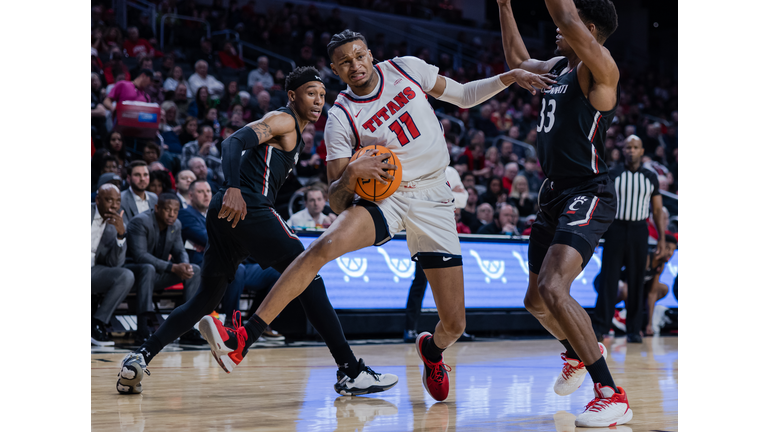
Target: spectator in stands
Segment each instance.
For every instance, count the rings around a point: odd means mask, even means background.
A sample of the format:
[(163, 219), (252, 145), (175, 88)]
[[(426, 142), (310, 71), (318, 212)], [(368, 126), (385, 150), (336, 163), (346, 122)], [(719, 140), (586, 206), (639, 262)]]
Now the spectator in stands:
[(179, 141), (185, 144), (197, 139), (199, 135), (198, 130), (198, 120), (196, 117), (188, 116), (185, 121), (182, 132), (179, 135)]
[(121, 50), (114, 47), (110, 53), (110, 62), (104, 69), (104, 76), (107, 84), (115, 84), (118, 80), (118, 75), (123, 75), (125, 80), (130, 80), (131, 78), (128, 67), (122, 62), (123, 55)]
[(492, 109), (491, 105), (487, 103), (480, 108), (480, 117), (475, 124), (476, 128), (484, 133), (486, 137), (492, 138), (498, 136), (499, 132), (497, 128), (491, 119)]
[(152, 58), (144, 54), (140, 54), (137, 58), (137, 66), (130, 71), (132, 76), (137, 76), (142, 69), (148, 69), (154, 73), (153, 62)]
[(468, 227), (473, 234), (483, 225), (478, 219), (476, 215), (477, 208), (479, 197), (477, 191), (474, 187), (465, 187), (468, 193), (467, 202), (465, 206), (461, 211), (461, 222)]
[(461, 209), (455, 207), (454, 212), (454, 216), (456, 224), (457, 233), (462, 234), (470, 234), (472, 233), (470, 228), (461, 221)]
[(91, 115), (92, 137), (97, 141), (102, 141), (107, 133), (106, 123), (107, 113), (109, 112), (102, 102), (105, 97), (105, 90), (102, 88), (100, 76), (96, 73), (91, 73)]
[(179, 84), (185, 84), (186, 96), (188, 98), (192, 98), (192, 94), (189, 89), (187, 81), (183, 75), (183, 71), (181, 67), (177, 65), (173, 67), (172, 73), (166, 79), (163, 84), (163, 90), (167, 92), (175, 92)]
[(327, 198), (325, 190), (317, 186), (309, 186), (304, 193), (305, 208), (294, 214), (288, 221), (288, 225), (293, 228), (300, 229), (328, 228), (335, 218), (328, 215), (323, 214), (323, 210), (326, 204)]
[(269, 71), (269, 61), (267, 56), (261, 56), (257, 59), (258, 67), (249, 73), (247, 82), (248, 88), (252, 88), (254, 84), (258, 82), (266, 89), (271, 88), (274, 84), (274, 79)]
[(106, 147), (109, 151), (117, 160), (118, 174), (123, 178), (127, 178), (127, 172), (126, 165), (128, 160), (125, 148), (123, 144), (123, 138), (121, 133), (113, 130), (108, 136), (108, 140), (106, 144)]
[(204, 85), (198, 88), (195, 99), (189, 106), (187, 111), (187, 115), (195, 117), (199, 119), (203, 119), (208, 109), (212, 106), (208, 89)]
[[(218, 119), (218, 109), (212, 107), (207, 109), (205, 116), (202, 121), (202, 126), (207, 126), (212, 128), (213, 130), (214, 137), (219, 137), (221, 132), (221, 125)], [(214, 142), (216, 142), (216, 138), (214, 138)]]
[(110, 54), (113, 50), (117, 50), (122, 56), (123, 44), (123, 40), (121, 30), (117, 27), (108, 27), (102, 37), (98, 48), (100, 53), (104, 53), (109, 52)]
[(477, 208), (476, 216), (479, 222), (484, 225), (490, 223), (493, 219), (494, 212), (494, 208), (491, 204), (485, 203), (481, 203)]
[(305, 144), (304, 148), (295, 167), (297, 176), (307, 178), (316, 178), (320, 176), (324, 161), (318, 154), (313, 151), (314, 145), (314, 135), (312, 132), (305, 130), (302, 134), (302, 139)]
[(504, 174), (505, 168), (502, 164), (500, 160), (498, 148), (491, 146), (486, 150), (485, 157), (485, 167), (490, 169), (491, 176), (500, 177)]
[(181, 170), (177, 175), (177, 180), (176, 185), (177, 191), (177, 195), (179, 198), (183, 208), (187, 208), (190, 198), (189, 193), (189, 189), (192, 182), (196, 180), (196, 176), (192, 171), (188, 170)]
[(120, 189), (123, 183), (123, 181), (119, 175), (112, 172), (108, 172), (101, 175), (98, 180), (96, 190), (91, 195), (91, 202), (94, 203), (96, 202), (96, 197), (98, 189), (106, 183), (113, 184)]
[(223, 47), (218, 53), (219, 60), (222, 66), (222, 67), (231, 69), (235, 71), (240, 71), (245, 69), (245, 65), (242, 59), (234, 47), (231, 42), (226, 42)]
[(502, 185), (509, 195), (511, 191), (513, 186), (513, 182), (518, 175), (519, 171), (519, 165), (515, 162), (510, 162), (505, 165), (504, 169), (504, 173), (502, 179)]
[(158, 196), (153, 193), (146, 190), (149, 185), (150, 178), (147, 164), (142, 160), (138, 160), (130, 163), (128, 168), (129, 172), (128, 178), (131, 186), (121, 194), (121, 202), (122, 206), (124, 223), (127, 225), (133, 217), (152, 208), (157, 204)]
[(179, 83), (177, 86), (172, 98), (170, 99), (177, 105), (178, 113), (177, 117), (182, 118), (182, 116), (186, 115), (190, 102), (190, 96), (187, 96), (187, 94), (191, 94), (187, 84), (183, 83)]
[[(184, 298), (186, 302), (198, 291), (201, 274), (198, 265), (189, 264), (188, 256), (183, 246), (181, 224), (177, 219), (180, 206), (180, 202), (175, 194), (163, 193), (159, 198), (154, 208), (133, 218), (127, 229), (129, 263), (125, 265), (133, 272), (138, 299), (137, 303), (138, 339), (148, 338), (149, 334), (149, 320), (154, 310), (152, 295), (155, 290), (161, 290), (182, 282), (184, 286)], [(194, 330), (184, 335), (181, 339), (203, 339)]]
[(147, 189), (147, 191), (151, 192), (158, 196), (163, 193), (175, 193), (171, 182), (170, 175), (166, 170), (162, 169), (153, 169), (150, 173), (150, 183)]
[(96, 202), (91, 204), (91, 294), (105, 294), (91, 321), (92, 334), (91, 343), (99, 346), (114, 345), (107, 333), (106, 327), (119, 304), (125, 299), (134, 283), (134, 277), (131, 271), (123, 267), (127, 250), (124, 224), (120, 213), (121, 201), (120, 191), (116, 186), (107, 182), (98, 189), (96, 197)]
[(516, 208), (508, 204), (504, 203), (499, 208), (493, 215), (493, 221), (482, 226), (477, 232), (479, 234), (494, 234), (515, 235), (519, 235), (517, 224), (519, 218), (519, 214)]
[(333, 71), (327, 65), (327, 59), (323, 56), (318, 56), (315, 66), (315, 68), (319, 71), (321, 79), (325, 82), (327, 82), (334, 77)]
[(538, 119), (537, 112), (532, 108), (531, 104), (527, 103), (523, 105), (520, 118), (516, 120), (516, 126), (518, 126), (520, 132), (520, 136), (527, 136), (530, 130), (536, 130)]
[(102, 174), (109, 172), (116, 172), (116, 160), (107, 149), (98, 149), (93, 155), (91, 162), (91, 191), (95, 193), (97, 186), (97, 182)]
[(485, 168), (485, 143), (485, 134), (481, 131), (475, 131), (475, 133), (471, 135), (470, 143), (466, 148), (464, 153), (459, 159), (459, 163), (463, 162), (467, 164), (468, 171), (473, 173), (477, 177), (475, 179), (484, 183), (486, 178), (490, 177), (490, 168)]
[(137, 77), (132, 82), (126, 81), (121, 81), (115, 84), (109, 93), (108, 97), (103, 102), (105, 107), (114, 113), (119, 102), (132, 101), (151, 102), (149, 95), (143, 90), (149, 85), (153, 78), (153, 72), (144, 68)]
[(242, 106), (243, 110), (243, 120), (247, 123), (251, 122), (251, 121), (255, 120), (251, 108), (251, 97), (249, 93), (245, 91), (240, 91), (238, 94), (238, 104)]
[(140, 54), (144, 54), (151, 58), (155, 56), (154, 48), (152, 46), (146, 39), (140, 38), (138, 27), (133, 26), (128, 28), (128, 37), (123, 44), (124, 54), (128, 57), (136, 57)]
[(500, 148), (500, 154), (499, 156), (500, 162), (504, 165), (506, 170), (506, 165), (511, 162), (517, 162), (518, 158), (514, 151), (514, 147), (512, 142), (508, 141), (502, 141)]
[(220, 154), (214, 143), (214, 138), (213, 129), (209, 126), (202, 126), (200, 129), (200, 134), (197, 139), (189, 142), (183, 146), (181, 158), (181, 166), (184, 168), (188, 168), (189, 160), (194, 156), (199, 156), (205, 158), (209, 156), (220, 157)]
[(543, 181), (539, 174), (539, 165), (538, 160), (534, 157), (526, 158), (524, 165), (524, 170), (522, 174), (528, 179), (529, 191), (536, 193), (538, 193), (539, 190)]
[(525, 217), (536, 213), (537, 200), (531, 195), (526, 177), (522, 175), (518, 175), (514, 179), (508, 199), (510, 204), (517, 208), (519, 215)]
[(219, 180), (223, 185), (223, 177), (217, 177), (216, 173), (212, 169), (208, 168), (205, 159), (198, 156), (193, 156), (188, 163), (188, 167), (195, 175), (197, 179), (206, 179), (210, 185), (212, 190), (218, 191), (221, 186), (220, 185)]
[(167, 100), (161, 104), (161, 109), (165, 113), (167, 129), (161, 132), (166, 132), (171, 131), (178, 136), (182, 130), (182, 125), (179, 124), (179, 114), (177, 105), (173, 101)]
[(489, 181), (487, 191), (480, 196), (480, 201), (484, 203), (490, 203), (495, 209), (498, 204), (506, 201), (507, 195), (505, 191), (502, 186), (502, 182), (500, 178), (496, 177), (492, 177)]
[(227, 112), (238, 96), (238, 83), (236, 80), (232, 80), (227, 84), (225, 93), (220, 100), (219, 108), (224, 112)]
[(189, 186), (189, 205), (184, 209), (180, 210), (178, 217), (182, 227), (182, 239), (185, 243), (185, 247), (188, 254), (190, 263), (202, 266), (204, 249), (208, 242), (208, 238), (205, 219), (212, 196), (212, 192), (209, 183), (204, 179), (196, 179)]
[(199, 88), (205, 86), (211, 95), (216, 95), (218, 96), (223, 95), (224, 89), (224, 85), (214, 77), (208, 74), (208, 63), (203, 60), (198, 60), (195, 64), (195, 72), (190, 77), (188, 81), (190, 90), (193, 94), (197, 94)]
[(257, 101), (258, 105), (256, 109), (255, 114), (256, 118), (259, 119), (263, 117), (267, 113), (273, 110), (274, 108), (271, 103), (271, 97), (268, 91), (261, 91), (257, 96)]
[[(199, 48), (191, 55), (191, 59), (196, 59), (199, 63), (202, 59), (211, 70), (208, 72), (216, 72), (221, 66), (218, 56), (214, 54), (211, 40), (207, 37), (203, 36), (200, 40)], [(196, 88), (194, 88), (192, 93), (196, 93)], [(197, 71), (197, 63), (194, 64)]]
[(300, 57), (296, 61), (297, 67), (314, 67), (316, 63), (316, 60), (314, 56), (312, 47), (308, 46), (303, 46), (300, 51)]
[(142, 156), (142, 160), (148, 165), (152, 164), (160, 159), (161, 151), (160, 147), (155, 143), (151, 141), (147, 141), (144, 147)]

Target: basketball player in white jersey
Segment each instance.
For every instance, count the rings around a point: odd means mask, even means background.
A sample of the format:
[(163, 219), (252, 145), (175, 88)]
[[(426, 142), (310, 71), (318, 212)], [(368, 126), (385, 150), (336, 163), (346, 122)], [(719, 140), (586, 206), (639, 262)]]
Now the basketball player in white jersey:
[[(441, 124), (427, 100), (427, 94), (464, 108), (472, 107), (488, 99), (515, 82), (533, 93), (553, 82), (548, 78), (518, 69), (490, 78), (462, 84), (437, 74), (438, 68), (414, 57), (400, 57), (374, 65), (372, 55), (362, 34), (346, 30), (333, 36), (327, 47), (332, 69), (348, 86), (330, 109), (325, 131), (331, 208), (339, 215), (337, 221), (288, 267), (246, 326), (249, 331), (264, 329), (312, 280), (323, 265), (347, 253), (373, 245), (383, 245), (396, 233), (406, 229), (407, 243), (413, 260), (421, 264), (431, 285), (440, 320), (433, 335), (427, 332), (420, 334), (416, 341), (419, 354), (425, 365), (423, 383), (432, 397), (440, 402), (448, 397), (450, 366), (444, 365), (442, 353), (462, 335), (465, 325), (462, 257), (455, 224), (453, 196), (445, 175), (449, 157)], [(350, 158), (357, 149), (374, 144), (383, 145), (397, 155), (402, 164), (402, 182), (400, 188), (390, 197), (376, 203), (354, 198), (357, 179), (369, 179), (384, 183), (393, 178), (387, 171), (397, 167), (384, 162), (386, 155), (367, 154), (350, 163)]]

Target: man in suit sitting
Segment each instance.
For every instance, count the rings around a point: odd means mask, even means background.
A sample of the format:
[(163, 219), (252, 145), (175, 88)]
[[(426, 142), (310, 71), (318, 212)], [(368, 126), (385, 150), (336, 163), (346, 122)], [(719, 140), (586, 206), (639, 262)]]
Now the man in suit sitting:
[(107, 334), (106, 325), (117, 307), (128, 294), (134, 283), (134, 274), (129, 270), (122, 267), (125, 261), (127, 247), (126, 242), (126, 232), (121, 215), (119, 211), (121, 203), (121, 197), (119, 189), (114, 184), (106, 183), (97, 189), (96, 203), (91, 203), (91, 286), (92, 294), (98, 294), (105, 293), (104, 298), (92, 318), (92, 344), (100, 346), (114, 345)]
[[(162, 193), (156, 205), (150, 211), (139, 214), (132, 219), (127, 228), (128, 246), (128, 255), (132, 262), (125, 265), (134, 273), (138, 298), (138, 339), (149, 338), (149, 320), (154, 311), (152, 295), (155, 290), (161, 290), (179, 283), (184, 283), (184, 300), (189, 300), (198, 290), (200, 283), (200, 267), (190, 263), (182, 242), (181, 223), (177, 219), (181, 203), (174, 193)], [(194, 329), (181, 338), (189, 342), (198, 342), (204, 339)]]
[(128, 167), (128, 175), (130, 187), (121, 194), (124, 224), (127, 226), (132, 218), (139, 214), (155, 207), (158, 201), (157, 195), (146, 190), (150, 183), (149, 169), (145, 161), (141, 160), (137, 160), (130, 163)]

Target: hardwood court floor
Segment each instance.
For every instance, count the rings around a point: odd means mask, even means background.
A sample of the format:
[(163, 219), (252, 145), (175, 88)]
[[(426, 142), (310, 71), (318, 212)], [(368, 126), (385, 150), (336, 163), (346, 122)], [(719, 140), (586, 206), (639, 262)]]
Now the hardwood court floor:
[[(573, 395), (559, 397), (551, 390), (562, 365), (559, 355), (562, 347), (555, 339), (531, 340), (498, 340), (458, 343), (446, 352), (446, 363), (452, 366), (450, 395), (445, 403), (437, 403), (423, 390), (420, 365), (413, 344), (354, 345), (354, 352), (376, 371), (399, 375), (400, 382), (387, 392), (361, 397), (341, 397), (333, 391), (336, 367), (326, 347), (252, 349), (232, 375), (223, 372), (208, 351), (162, 352), (148, 365), (152, 375), (143, 380), (144, 392), (139, 395), (117, 395), (115, 385), (119, 364), (125, 353), (92, 353), (91, 380), (91, 423), (93, 431), (357, 431), (575, 431), (574, 418), (593, 397), (590, 377)], [(678, 430), (678, 337), (645, 338), (642, 344), (627, 344), (624, 337), (605, 341), (610, 353), (607, 361), (618, 384), (626, 389), (635, 416), (630, 424), (603, 430), (630, 432)]]

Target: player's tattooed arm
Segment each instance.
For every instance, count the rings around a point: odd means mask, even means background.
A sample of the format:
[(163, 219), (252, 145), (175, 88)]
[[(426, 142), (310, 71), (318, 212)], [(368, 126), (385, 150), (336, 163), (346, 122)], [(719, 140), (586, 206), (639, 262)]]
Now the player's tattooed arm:
[(355, 183), (357, 179), (353, 178), (352, 171), (348, 169), (349, 159), (344, 158), (333, 160), (328, 162), (328, 174), (330, 179), (336, 178), (336, 180), (331, 182), (329, 189), (329, 203), (331, 208), (336, 214), (340, 214), (351, 205), (355, 195)]

